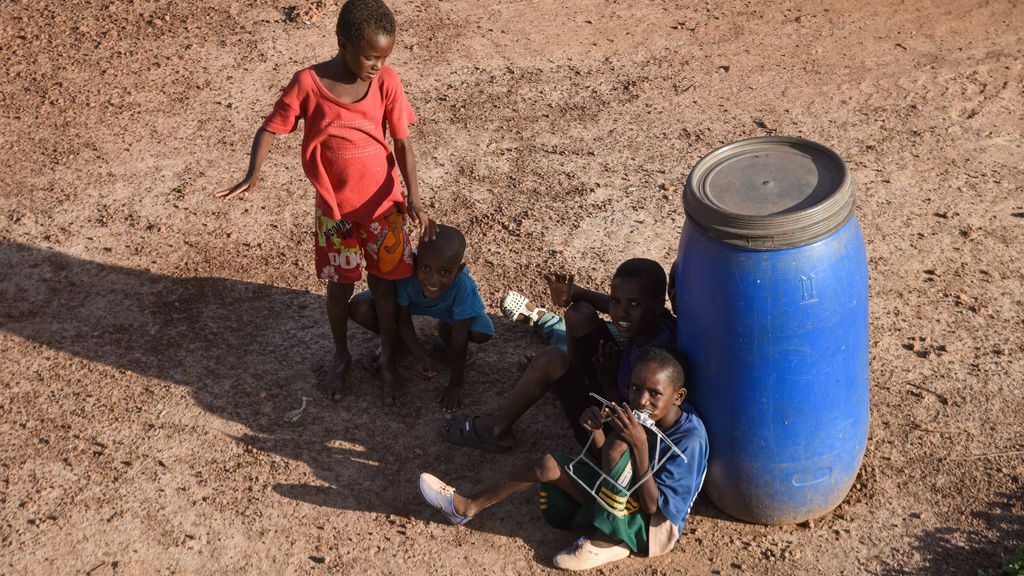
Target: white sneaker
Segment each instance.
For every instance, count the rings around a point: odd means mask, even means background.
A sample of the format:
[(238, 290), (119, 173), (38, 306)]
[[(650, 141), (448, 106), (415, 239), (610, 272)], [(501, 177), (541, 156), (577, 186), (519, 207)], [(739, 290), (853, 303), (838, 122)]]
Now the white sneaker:
[(472, 517), (466, 517), (457, 513), (454, 508), (454, 495), (455, 489), (428, 473), (421, 473), (419, 480), (419, 487), (422, 495), (429, 504), (440, 511), (451, 524), (463, 525), (470, 521)]
[(587, 537), (582, 537), (571, 546), (557, 553), (553, 559), (554, 566), (563, 570), (576, 571), (591, 569), (612, 562), (626, 558), (631, 554), (629, 548), (622, 544), (609, 547), (598, 547), (592, 544)]

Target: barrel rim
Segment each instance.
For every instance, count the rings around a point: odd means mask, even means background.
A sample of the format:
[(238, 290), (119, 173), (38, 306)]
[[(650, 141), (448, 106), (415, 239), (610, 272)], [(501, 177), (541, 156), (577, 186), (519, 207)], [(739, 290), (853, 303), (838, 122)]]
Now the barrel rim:
[[(733, 245), (756, 250), (769, 250), (789, 248), (810, 244), (830, 235), (843, 226), (854, 213), (855, 203), (855, 187), (847, 165), (837, 153), (825, 145), (799, 137), (787, 136), (764, 136), (742, 140), (719, 147), (701, 158), (690, 171), (683, 194), (684, 211), (688, 219), (715, 239)], [(827, 157), (838, 169), (841, 179), (835, 191), (818, 203), (799, 210), (770, 215), (751, 215), (732, 212), (712, 202), (707, 195), (704, 184), (712, 169), (726, 160), (752, 147), (763, 147), (766, 143), (783, 145), (790, 148), (811, 148)]]

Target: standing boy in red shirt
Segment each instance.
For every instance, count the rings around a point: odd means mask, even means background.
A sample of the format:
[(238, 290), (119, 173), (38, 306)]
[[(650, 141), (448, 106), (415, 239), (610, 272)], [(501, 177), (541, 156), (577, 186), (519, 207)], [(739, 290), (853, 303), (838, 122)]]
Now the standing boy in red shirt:
[[(419, 200), (415, 158), (407, 126), (417, 121), (396, 72), (384, 63), (394, 48), (396, 27), (392, 11), (380, 0), (350, 0), (341, 8), (336, 31), (340, 51), (331, 60), (297, 71), (254, 138), (248, 171), (242, 182), (215, 194), (225, 200), (257, 190), (261, 167), (276, 135), (294, 132), (300, 119), (304, 120), (301, 165), (316, 190), (315, 259), (318, 277), (327, 281), (327, 311), (335, 347), (335, 354), (322, 385), (330, 398), (337, 399), (348, 378), (351, 362), (347, 341), (349, 302), (355, 282), (361, 279), (360, 264), (365, 263), (368, 285), (373, 292), (383, 348), (379, 372), (393, 399), (399, 387), (393, 361), (396, 338), (396, 305), (395, 282), (413, 273), (411, 242), (403, 226), (407, 216), (425, 237), (432, 238), (434, 228)], [(399, 170), (407, 188), (405, 198), (398, 177)], [(388, 130), (395, 148), (393, 154), (386, 139)]]

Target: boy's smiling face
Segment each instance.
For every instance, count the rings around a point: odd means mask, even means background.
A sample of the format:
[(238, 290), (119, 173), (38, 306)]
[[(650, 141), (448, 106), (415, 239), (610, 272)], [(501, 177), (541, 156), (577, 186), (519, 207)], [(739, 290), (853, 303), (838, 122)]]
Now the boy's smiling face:
[(463, 260), (465, 253), (466, 244), (464, 236), (456, 229), (439, 223), (436, 232), (436, 236), (432, 239), (421, 238), (418, 247), (415, 263), (415, 274), (423, 296), (429, 299), (436, 298), (445, 293), (451, 284), (465, 266)]
[(659, 327), (658, 320), (664, 308), (664, 299), (656, 303), (639, 278), (618, 277), (612, 279), (609, 301), (609, 313), (621, 336), (631, 340), (638, 339), (642, 341), (655, 338)]
[(677, 417), (678, 407), (686, 396), (686, 389), (681, 387), (677, 388), (671, 377), (671, 372), (664, 367), (650, 362), (641, 362), (634, 367), (628, 392), (628, 404), (633, 409), (649, 412), (651, 419), (660, 424), (668, 417), (667, 423), (674, 422)]
[(378, 74), (393, 50), (395, 43), (395, 37), (382, 33), (371, 33), (360, 43), (352, 42), (343, 38), (340, 42), (340, 47), (343, 58), (353, 75), (360, 81), (369, 82)]
[(415, 273), (424, 297), (429, 298), (436, 298), (445, 293), (455, 278), (465, 266), (460, 254), (445, 254), (443, 250), (422, 249), (416, 257)]

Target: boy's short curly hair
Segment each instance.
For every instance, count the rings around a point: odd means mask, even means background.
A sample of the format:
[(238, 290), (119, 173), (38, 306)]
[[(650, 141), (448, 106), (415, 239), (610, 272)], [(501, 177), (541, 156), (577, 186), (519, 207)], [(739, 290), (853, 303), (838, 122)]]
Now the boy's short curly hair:
[(684, 355), (676, 351), (657, 347), (650, 347), (641, 351), (634, 365), (649, 364), (655, 366), (665, 373), (676, 389), (685, 388), (687, 378), (688, 364)]
[(345, 40), (359, 45), (372, 34), (383, 34), (394, 38), (396, 31), (396, 21), (392, 12), (382, 0), (348, 0), (343, 6), (340, 12), (336, 28), (336, 32), (339, 42)]
[(444, 257), (450, 256), (455, 258), (461, 263), (464, 257), (466, 248), (466, 240), (464, 234), (456, 228), (442, 224), (438, 224), (435, 238), (430, 240), (421, 237), (418, 246), (418, 254), (423, 254), (431, 251)]
[(613, 278), (634, 279), (640, 281), (644, 291), (649, 295), (653, 302), (664, 305), (667, 285), (667, 278), (664, 268), (658, 263), (652, 260), (643, 258), (633, 258), (623, 262), (615, 271)]

